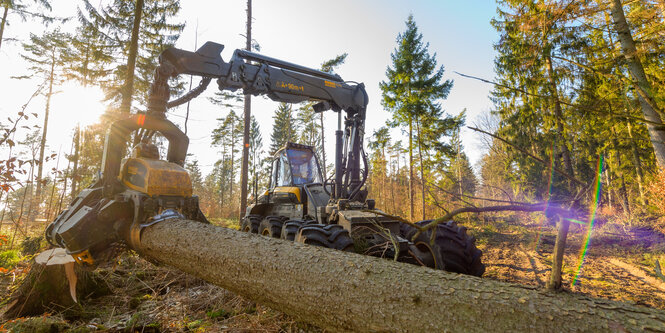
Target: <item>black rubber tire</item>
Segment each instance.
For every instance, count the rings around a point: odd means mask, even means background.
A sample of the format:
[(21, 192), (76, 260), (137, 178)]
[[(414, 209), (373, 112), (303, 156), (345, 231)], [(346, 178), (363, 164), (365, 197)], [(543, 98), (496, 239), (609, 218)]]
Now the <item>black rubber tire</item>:
[[(422, 233), (414, 240), (414, 244), (421, 250), (428, 250), (433, 254), (435, 263), (433, 268), (481, 277), (485, 270), (485, 266), (481, 262), (482, 251), (477, 248), (475, 244), (475, 238), (468, 235), (466, 227), (458, 226), (456, 222), (451, 221), (437, 225), (434, 245), (430, 245), (431, 231), (427, 231)], [(410, 240), (415, 235), (416, 229), (406, 224), (402, 224), (400, 230), (404, 238)], [(418, 225), (425, 225), (432, 221), (431, 220), (417, 222)]]
[(257, 233), (258, 233), (259, 226), (263, 218), (259, 215), (248, 215), (250, 216), (243, 217), (240, 228), (240, 231), (244, 232)]
[(287, 240), (294, 241), (299, 229), (305, 224), (305, 221), (301, 220), (287, 220), (282, 226), (282, 228), (280, 238), (283, 239)]
[(258, 233), (261, 235), (270, 237), (275, 238), (280, 238), (283, 223), (284, 223), (282, 218), (277, 216), (268, 216), (262, 220), (258, 228)]
[(307, 224), (300, 228), (295, 239), (296, 242), (335, 249), (343, 251), (354, 252), (354, 244), (353, 240), (350, 236), (348, 231), (339, 225)]

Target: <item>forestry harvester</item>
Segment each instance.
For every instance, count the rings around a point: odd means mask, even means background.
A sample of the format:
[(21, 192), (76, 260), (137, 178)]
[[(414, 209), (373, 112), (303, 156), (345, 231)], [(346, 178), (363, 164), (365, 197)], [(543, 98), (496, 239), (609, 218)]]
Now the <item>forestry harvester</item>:
[[(368, 99), (364, 84), (345, 81), (338, 75), (324, 72), (243, 50), (235, 50), (230, 61), (226, 62), (220, 57), (224, 45), (208, 42), (195, 52), (171, 48), (161, 53), (150, 93), (147, 110), (112, 123), (106, 137), (100, 178), (88, 188), (83, 190), (73, 201), (47, 228), (46, 237), (52, 245), (66, 248), (78, 263), (90, 267), (113, 256), (119, 247), (139, 248), (142, 229), (156, 223), (166, 223), (173, 218), (183, 218), (208, 223), (199, 208), (197, 196), (193, 195), (189, 176), (184, 167), (189, 138), (165, 117), (167, 108), (183, 104), (201, 94), (214, 77), (220, 90), (234, 91), (242, 87), (244, 94), (265, 95), (275, 101), (290, 103), (315, 100), (314, 112), (337, 111), (335, 171), (328, 179), (322, 175), (315, 152), (310, 146), (288, 143), (274, 155), (269, 189), (253, 200), (241, 222), (242, 231), (346, 251), (353, 251), (465, 274), (481, 276), (484, 269), (474, 238), (467, 235), (466, 229), (451, 221), (417, 235), (416, 229), (376, 209), (374, 200), (368, 199), (365, 184), (368, 174), (368, 163), (363, 147), (364, 129)], [(169, 101), (168, 79), (183, 74), (203, 77), (199, 86), (177, 99)], [(158, 150), (151, 142), (157, 131), (169, 142), (166, 160), (160, 160)], [(134, 133), (134, 149), (127, 157), (126, 149)]]

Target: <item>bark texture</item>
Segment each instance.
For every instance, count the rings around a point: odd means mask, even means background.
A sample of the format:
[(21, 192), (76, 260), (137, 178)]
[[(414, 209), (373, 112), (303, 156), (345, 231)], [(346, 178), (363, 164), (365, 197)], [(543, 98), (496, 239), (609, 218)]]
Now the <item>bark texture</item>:
[(139, 252), (148, 257), (199, 277), (257, 302), (274, 308), (295, 318), (334, 331), (490, 332), (507, 331), (527, 332), (576, 331), (665, 331), (665, 311), (572, 294), (540, 291), (533, 288), (429, 269), (372, 257), (311, 246), (241, 232), (187, 220), (169, 220), (143, 229)]
[[(245, 94), (244, 97), (243, 140), (243, 146), (241, 164), (241, 193), (240, 198), (239, 221), (245, 216), (247, 205), (248, 164), (249, 158), (249, 141), (251, 121), (251, 94)], [(247, 0), (246, 50), (251, 52), (251, 43), (252, 39), (251, 34), (252, 10), (252, 5), (251, 0)]]
[(123, 113), (130, 113), (133, 93), (135, 66), (136, 68), (136, 60), (138, 56), (138, 47), (142, 13), (144, 5), (144, 0), (136, 0), (135, 6), (134, 17), (129, 48), (127, 63), (127, 71), (121, 99), (120, 111)]
[(652, 92), (651, 85), (645, 73), (641, 62), (638, 56), (636, 47), (631, 32), (624, 14), (623, 8), (620, 0), (613, 0), (611, 4), (611, 13), (615, 29), (618, 35), (624, 57), (628, 68), (635, 81), (635, 86), (638, 93), (638, 97), (645, 119), (650, 122), (646, 124), (649, 133), (657, 163), (661, 169), (665, 169), (665, 129), (663, 129), (663, 119), (665, 116), (665, 112), (659, 109), (654, 101)]

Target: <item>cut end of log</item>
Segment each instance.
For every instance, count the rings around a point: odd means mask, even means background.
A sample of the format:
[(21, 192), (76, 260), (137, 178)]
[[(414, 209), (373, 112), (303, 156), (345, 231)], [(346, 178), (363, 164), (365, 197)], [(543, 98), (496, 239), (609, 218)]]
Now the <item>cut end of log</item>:
[(61, 248), (55, 248), (42, 252), (35, 257), (35, 263), (48, 266), (53, 265), (62, 265), (75, 262), (74, 258), (71, 255), (67, 254), (65, 249)]

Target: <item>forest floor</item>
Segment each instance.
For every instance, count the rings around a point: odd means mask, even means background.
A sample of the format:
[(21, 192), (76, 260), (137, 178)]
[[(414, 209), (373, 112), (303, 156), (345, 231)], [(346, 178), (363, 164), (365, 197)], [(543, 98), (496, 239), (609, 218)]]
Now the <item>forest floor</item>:
[[(125, 253), (114, 264), (101, 267), (95, 272), (110, 285), (113, 294), (95, 299), (85, 299), (81, 307), (66, 309), (54, 309), (39, 317), (21, 318), (1, 324), (0, 331), (86, 332), (91, 331), (120, 332), (217, 332), (221, 331), (242, 332), (319, 332), (317, 328), (298, 322), (279, 312), (252, 302), (230, 292), (178, 271), (164, 266), (156, 266), (132, 254)], [(665, 310), (665, 282), (657, 272), (656, 262), (665, 263), (665, 236), (643, 228), (632, 228), (616, 223), (596, 224), (580, 273), (574, 286), (572, 282), (577, 272), (580, 250), (585, 241), (586, 227), (572, 223), (567, 245), (563, 275), (563, 290), (653, 307)], [(556, 231), (554, 226), (544, 225), (525, 215), (493, 218), (491, 222), (460, 220), (478, 240), (477, 245), (483, 252), (483, 261), (486, 266), (485, 278), (527, 285), (544, 287), (548, 277)], [(14, 268), (0, 275), (0, 298), (5, 300), (28, 268), (29, 255), (14, 264)], [(219, 221), (221, 225), (238, 228), (234, 221)]]

